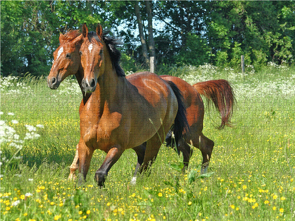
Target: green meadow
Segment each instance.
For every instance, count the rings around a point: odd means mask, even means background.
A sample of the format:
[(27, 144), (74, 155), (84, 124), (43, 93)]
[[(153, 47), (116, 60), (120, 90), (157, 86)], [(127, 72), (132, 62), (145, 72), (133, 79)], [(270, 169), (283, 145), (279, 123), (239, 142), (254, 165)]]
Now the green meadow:
[(234, 89), (236, 100), (232, 121), (233, 126), (220, 130), (216, 129), (220, 122), (219, 114), (210, 105), (205, 107), (204, 134), (215, 142), (215, 146), (207, 174), (200, 176), (202, 156), (200, 151), (195, 148), (188, 170), (184, 174), (180, 171), (182, 159), (174, 150), (163, 145), (149, 174), (139, 175), (135, 185), (130, 184), (137, 160), (134, 150), (127, 150), (110, 171), (104, 188), (99, 188), (94, 180), (95, 171), (99, 168), (106, 154), (97, 149), (92, 159), (86, 182), (68, 181), (69, 167), (74, 157), (76, 145), (79, 139), (79, 106), (82, 95), (75, 79), (66, 79), (57, 90), (51, 90), (47, 87), (46, 78), (36, 78), (29, 76), (20, 79), (14, 77), (0, 78), (1, 101), (0, 118), (1, 175), (0, 192), (0, 217), (2, 221), (21, 220), (130, 220), (263, 220), (295, 220), (295, 68), (270, 64), (257, 72), (249, 65), (244, 74), (229, 68), (222, 69), (209, 65), (180, 67), (169, 70), (169, 74), (181, 77), (192, 84), (197, 82), (216, 79), (227, 79)]

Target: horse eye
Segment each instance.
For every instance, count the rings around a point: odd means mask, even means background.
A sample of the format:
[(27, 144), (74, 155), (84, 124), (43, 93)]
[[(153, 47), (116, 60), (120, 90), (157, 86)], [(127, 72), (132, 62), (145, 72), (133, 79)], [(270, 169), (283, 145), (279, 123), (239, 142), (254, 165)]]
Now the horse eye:
[(79, 51), (79, 55), (81, 56), (82, 55), (82, 51)]
[(68, 52), (66, 55), (66, 58), (70, 58), (71, 56)]

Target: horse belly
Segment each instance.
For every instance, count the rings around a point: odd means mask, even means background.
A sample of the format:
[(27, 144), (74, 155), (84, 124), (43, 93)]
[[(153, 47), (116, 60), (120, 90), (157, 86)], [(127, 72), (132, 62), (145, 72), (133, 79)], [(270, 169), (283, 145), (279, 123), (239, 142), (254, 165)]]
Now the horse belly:
[(128, 146), (132, 147), (137, 146), (148, 140), (156, 134), (161, 127), (165, 119), (166, 115), (167, 104), (164, 100), (158, 107), (160, 111), (152, 112), (154, 111), (149, 111), (149, 109), (144, 109), (144, 107), (138, 108), (139, 109), (133, 112), (138, 114), (132, 116), (132, 123), (130, 128), (129, 137), (129, 144)]
[[(132, 113), (134, 113), (132, 121), (132, 127), (130, 133), (130, 143), (135, 144), (140, 144), (136, 141), (140, 140), (144, 142), (148, 140), (161, 130), (161, 127), (166, 128), (172, 125), (177, 112), (177, 103), (175, 103), (175, 98), (172, 94), (170, 89), (165, 81), (164, 81), (158, 76), (154, 74), (145, 72), (143, 73), (135, 74), (127, 78), (132, 85), (136, 87), (136, 92), (138, 92), (134, 94), (134, 104), (132, 107)], [(136, 113), (137, 115), (142, 114), (137, 120)]]

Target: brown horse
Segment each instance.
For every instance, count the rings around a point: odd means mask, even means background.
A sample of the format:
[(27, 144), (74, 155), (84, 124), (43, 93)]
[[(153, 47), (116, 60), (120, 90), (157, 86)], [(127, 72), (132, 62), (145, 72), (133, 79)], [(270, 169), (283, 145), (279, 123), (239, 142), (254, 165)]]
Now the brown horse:
[(80, 64), (80, 57), (79, 52), (82, 42), (82, 36), (78, 30), (73, 30), (68, 32), (64, 35), (60, 34), (59, 38), (60, 46), (55, 50), (53, 54), (54, 60), (50, 73), (47, 79), (48, 86), (52, 89), (57, 89), (62, 81), (69, 75), (75, 75), (78, 80), (79, 85), (81, 85), (81, 78), (83, 70)]
[[(213, 148), (214, 142), (202, 134), (204, 113), (204, 106), (200, 94), (205, 95), (208, 100), (212, 100), (215, 106), (221, 114), (222, 120), (220, 128), (229, 123), (230, 117), (232, 113), (232, 109), (234, 104), (234, 98), (232, 89), (227, 81), (223, 80), (216, 80), (197, 83), (193, 87), (181, 79), (176, 77), (166, 76), (160, 76), (165, 80), (173, 81), (183, 92), (187, 114), (187, 118), (190, 126), (190, 133), (185, 135), (186, 139), (179, 142), (178, 150), (183, 153), (183, 161), (185, 166), (187, 168), (192, 152), (187, 144), (187, 142), (200, 149), (203, 156), (203, 160), (202, 173), (204, 173), (207, 169)], [(84, 76), (83, 68), (81, 66), (80, 59), (78, 63), (70, 62), (68, 66), (63, 66), (68, 63), (62, 60), (65, 59), (73, 59), (74, 56), (79, 53), (82, 37), (78, 31), (72, 31), (60, 36), (60, 47), (57, 48), (55, 54), (55, 59), (54, 64), (48, 77), (48, 84), (51, 89), (56, 89), (55, 83), (59, 85), (60, 81), (57, 81), (58, 77), (64, 80), (63, 73), (67, 73), (69, 75), (75, 75), (81, 88), (81, 81)], [(70, 173), (69, 178), (73, 178), (75, 170), (78, 170), (78, 151), (76, 151), (76, 156), (70, 168)], [(137, 168), (143, 162), (144, 146), (134, 148), (138, 156), (138, 161)], [(83, 99), (80, 106), (80, 113), (89, 96), (83, 93)], [(63, 47), (63, 55), (59, 58), (61, 61), (56, 58), (57, 52)], [(171, 143), (171, 133), (169, 133), (167, 137), (167, 144)], [(72, 46), (64, 46), (68, 44), (72, 44)], [(74, 72), (70, 70), (78, 70), (78, 72)], [(75, 51), (72, 51), (71, 48), (75, 48)], [(59, 67), (55, 63), (60, 63)]]
[[(200, 94), (206, 97), (208, 102), (211, 100), (216, 108), (220, 112), (221, 118), (221, 124), (218, 128), (222, 129), (226, 125), (230, 125), (230, 119), (233, 112), (233, 108), (235, 100), (233, 91), (229, 83), (225, 80), (214, 80), (196, 83), (196, 84), (192, 86), (180, 78), (171, 76), (161, 76), (162, 79), (173, 82), (182, 92), (184, 99), (190, 131), (188, 133), (184, 133), (183, 137), (176, 148), (183, 153), (183, 160), (184, 166), (183, 170), (188, 167), (188, 164), (193, 151), (189, 145), (196, 147), (201, 151), (203, 158), (201, 173), (206, 173), (213, 150), (214, 142), (202, 134), (203, 127), (204, 111), (204, 105)], [(167, 145), (173, 145), (173, 139), (171, 139), (171, 133), (169, 133), (166, 138)]]
[[(73, 30), (68, 32), (64, 35), (60, 34), (59, 40), (61, 45), (53, 52), (54, 60), (50, 73), (47, 79), (48, 86), (52, 89), (57, 89), (62, 81), (67, 77), (71, 75), (75, 75), (82, 92), (83, 98), (80, 104), (79, 113), (83, 110), (85, 104), (89, 98), (90, 94), (84, 94), (82, 88), (81, 83), (84, 76), (84, 71), (81, 65), (81, 59), (79, 53), (80, 48), (82, 43), (82, 36), (79, 30)], [(78, 151), (78, 145), (77, 143), (75, 156), (73, 161), (70, 167), (69, 179), (75, 179), (75, 172), (78, 168), (79, 164)], [(145, 144), (133, 148), (137, 154), (138, 160), (137, 167), (136, 172), (142, 163), (145, 151)], [(83, 142), (81, 138), (79, 143)], [(134, 177), (136, 175), (135, 171)]]
[(158, 76), (154, 74), (146, 72), (134, 74), (127, 80), (119, 64), (120, 53), (114, 46), (113, 41), (103, 36), (102, 28), (99, 24), (95, 33), (89, 33), (85, 23), (82, 30), (83, 37), (83, 42), (80, 49), (81, 57), (81, 62), (84, 72), (84, 77), (82, 81), (82, 86), (85, 93), (91, 93), (87, 101), (80, 112), (80, 141), (78, 147), (79, 171), (86, 178), (92, 156), (95, 149), (99, 149), (105, 151), (107, 155), (102, 165), (95, 173), (95, 178), (99, 186), (103, 185), (106, 177), (113, 164), (118, 160), (123, 152), (127, 149), (137, 147), (146, 141), (146, 148), (143, 161), (140, 170), (146, 170), (152, 163), (156, 157), (160, 147), (172, 125), (177, 142), (181, 139), (182, 133), (186, 128), (187, 122), (185, 115), (185, 110), (181, 94), (177, 87), (171, 82), (164, 81)]
[[(48, 77), (47, 78), (47, 82), (48, 86), (52, 89), (57, 89), (62, 81), (67, 77), (71, 75), (75, 75), (79, 85), (81, 89), (83, 98), (80, 104), (79, 114), (83, 108), (89, 97), (89, 94), (83, 94), (81, 83), (84, 75), (83, 69), (81, 65), (81, 59), (79, 53), (80, 48), (82, 43), (82, 34), (77, 30), (73, 30), (68, 32), (64, 35), (60, 33), (59, 39), (60, 45), (53, 54), (54, 60), (53, 64)], [(78, 143), (76, 149), (76, 153), (73, 162), (70, 167), (69, 179), (75, 178), (75, 172), (78, 168)]]

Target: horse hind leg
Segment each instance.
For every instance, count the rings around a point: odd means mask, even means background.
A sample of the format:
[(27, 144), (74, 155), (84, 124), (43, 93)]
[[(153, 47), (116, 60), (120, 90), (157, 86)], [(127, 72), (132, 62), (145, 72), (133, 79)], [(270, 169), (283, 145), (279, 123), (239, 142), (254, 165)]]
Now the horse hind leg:
[(207, 173), (207, 171), (211, 157), (213, 151), (214, 143), (214, 142), (205, 136), (201, 133), (202, 134), (197, 135), (190, 141), (192, 145), (196, 147), (201, 151), (203, 159), (201, 170), (201, 174), (203, 174)]
[(140, 173), (147, 171), (151, 166), (155, 160), (159, 151), (160, 148), (165, 138), (164, 131), (161, 127), (160, 129), (152, 138), (147, 141), (145, 154), (144, 157), (143, 163), (139, 170)]
[(184, 165), (182, 169), (182, 172), (186, 172), (185, 171), (188, 167), (190, 159), (193, 153), (193, 149), (182, 139), (181, 139), (178, 145), (178, 149), (181, 153), (182, 151), (183, 159), (183, 165)]
[(189, 162), (190, 158), (192, 155), (193, 151), (190, 147), (183, 139), (183, 138), (180, 140), (177, 146), (178, 147), (175, 147), (176, 143), (173, 139), (171, 129), (166, 136), (165, 142), (166, 140), (166, 146), (169, 147), (170, 147), (176, 151), (179, 156), (181, 151), (182, 155), (183, 155), (183, 164), (184, 166), (182, 170), (184, 173), (185, 171), (188, 167)]
[(203, 174), (207, 173), (207, 171), (211, 157), (213, 151), (214, 143), (213, 141), (203, 135), (200, 135), (199, 137), (200, 149), (202, 153), (203, 159), (201, 170), (201, 174)]
[(145, 154), (146, 148), (146, 142), (141, 145), (134, 148), (132, 149), (136, 152), (137, 156), (137, 163), (134, 174), (131, 181), (131, 184), (134, 185), (136, 184), (136, 178), (137, 180), (136, 176), (143, 162)]

